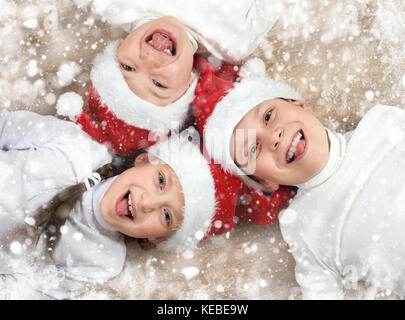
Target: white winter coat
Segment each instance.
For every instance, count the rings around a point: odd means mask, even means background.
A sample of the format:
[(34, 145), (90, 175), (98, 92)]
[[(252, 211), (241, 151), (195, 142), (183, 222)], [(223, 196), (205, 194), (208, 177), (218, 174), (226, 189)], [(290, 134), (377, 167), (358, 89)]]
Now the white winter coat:
[(302, 186), (288, 208), (280, 214), (280, 225), (283, 237), (289, 244), (296, 262), (296, 278), (302, 289), (304, 299), (341, 299), (346, 297), (361, 298), (367, 297), (365, 288), (385, 289), (405, 297), (405, 109), (379, 105), (371, 109), (360, 122), (349, 141), (347, 137), (329, 132), (331, 143), (330, 157), (324, 170)]
[(25, 224), (31, 220), (36, 209), (47, 202), (57, 193), (66, 187), (82, 181), (98, 168), (111, 161), (111, 156), (105, 146), (94, 141), (76, 125), (72, 122), (60, 120), (52, 116), (43, 116), (27, 111), (9, 112), (1, 109), (0, 117), (0, 299), (43, 299), (52, 298), (61, 299), (70, 298), (82, 293), (88, 288), (107, 280), (120, 273), (124, 263), (126, 252), (123, 236), (103, 222), (98, 209), (99, 201), (113, 178), (84, 193), (82, 201), (78, 202), (71, 212), (67, 220), (59, 242), (55, 248), (53, 261), (47, 253), (46, 241), (42, 236), (35, 251), (30, 245), (31, 239), (25, 231)]

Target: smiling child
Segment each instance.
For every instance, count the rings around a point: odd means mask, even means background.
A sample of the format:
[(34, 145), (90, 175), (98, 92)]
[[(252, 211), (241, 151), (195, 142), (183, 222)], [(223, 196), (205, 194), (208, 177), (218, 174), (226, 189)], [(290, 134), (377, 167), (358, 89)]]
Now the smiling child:
[(377, 105), (368, 111), (354, 131), (345, 134), (335, 133), (324, 127), (294, 89), (265, 77), (253, 77), (244, 79), (229, 90), (209, 94), (216, 97), (208, 104), (209, 113), (200, 125), (204, 126), (204, 142), (210, 156), (228, 172), (241, 175), (245, 182), (258, 188), (277, 190), (282, 184), (298, 187), (297, 195), (292, 199), (287, 209), (280, 213), (279, 221), (283, 237), (289, 245), (296, 262), (296, 280), (300, 284), (304, 299), (342, 299), (357, 291), (361, 295), (368, 289), (387, 290), (403, 297), (405, 293), (405, 258), (404, 249), (405, 239), (403, 230), (405, 226), (405, 190), (403, 182), (405, 178), (405, 110), (397, 107)]
[(105, 146), (96, 142), (73, 123), (50, 116), (43, 116), (27, 111), (11, 112), (0, 110), (0, 166), (3, 177), (0, 183), (0, 218), (2, 227), (0, 231), (0, 284), (3, 296), (12, 299), (64, 299), (73, 297), (119, 274), (123, 268), (126, 256), (124, 235), (156, 244), (160, 249), (173, 250), (193, 250), (200, 241), (212, 235), (223, 233), (233, 229), (236, 202), (241, 180), (221, 171), (219, 167), (207, 162), (200, 151), (200, 147), (179, 136), (173, 135), (131, 158), (126, 159), (128, 166), (117, 160), (111, 162), (112, 156)]
[(122, 27), (128, 34), (125, 38), (111, 43), (96, 57), (91, 74), (92, 85), (89, 93), (88, 108), (80, 114), (70, 115), (87, 133), (119, 155), (129, 155), (136, 150), (153, 145), (158, 139), (180, 129), (188, 119), (199, 71), (193, 69), (194, 53), (210, 55), (219, 61), (236, 64), (253, 52), (276, 21), (281, 12), (283, 0), (270, 2), (266, 1), (238, 0), (226, 5), (220, 2), (188, 1), (181, 0), (169, 1), (152, 0), (130, 1), (115, 0), (105, 1), (94, 0), (93, 10), (115, 26)]

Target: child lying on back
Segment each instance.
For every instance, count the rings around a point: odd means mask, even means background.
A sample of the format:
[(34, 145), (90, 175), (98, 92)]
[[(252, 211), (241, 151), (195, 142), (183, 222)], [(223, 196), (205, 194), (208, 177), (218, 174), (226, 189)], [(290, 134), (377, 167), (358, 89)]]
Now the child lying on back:
[(102, 1), (94, 0), (93, 10), (116, 26), (120, 26), (128, 32), (125, 38), (111, 43), (96, 57), (91, 74), (92, 86), (90, 90), (87, 110), (69, 114), (87, 133), (120, 155), (129, 155), (136, 150), (155, 144), (159, 136), (164, 136), (183, 127), (188, 118), (199, 71), (193, 69), (193, 58), (195, 53), (211, 54), (218, 60), (236, 64), (254, 51), (278, 18), (283, 0), (275, 1), (237, 0), (225, 5), (220, 1), (194, 1), (176, 0), (172, 1), (150, 0), (118, 0)]
[(378, 105), (371, 109), (360, 122), (355, 130), (344, 135), (330, 131), (315, 117), (310, 106), (303, 102), (300, 96), (294, 89), (265, 77), (254, 77), (246, 79), (217, 95), (209, 107), (208, 116), (204, 123), (204, 141), (208, 154), (228, 172), (240, 175), (246, 183), (259, 188), (275, 190), (281, 185), (298, 186), (298, 192), (287, 209), (280, 214), (280, 225), (283, 237), (289, 244), (296, 262), (296, 278), (302, 289), (304, 299), (343, 299), (348, 289), (358, 289), (361, 280), (379, 289), (390, 290), (400, 295), (405, 296), (405, 232), (405, 190), (403, 182), (405, 178), (405, 110), (397, 107)]
[(0, 182), (0, 286), (3, 299), (61, 299), (72, 298), (120, 274), (127, 256), (124, 235), (154, 244), (164, 249), (179, 250), (194, 249), (198, 242), (212, 235), (229, 231), (234, 225), (235, 206), (240, 184), (238, 178), (222, 172), (219, 167), (208, 163), (200, 152), (200, 146), (174, 135), (127, 159), (126, 163), (114, 160), (106, 147), (95, 141), (70, 121), (64, 121), (52, 116), (43, 116), (27, 111), (8, 112), (0, 110), (0, 166), (2, 177)]

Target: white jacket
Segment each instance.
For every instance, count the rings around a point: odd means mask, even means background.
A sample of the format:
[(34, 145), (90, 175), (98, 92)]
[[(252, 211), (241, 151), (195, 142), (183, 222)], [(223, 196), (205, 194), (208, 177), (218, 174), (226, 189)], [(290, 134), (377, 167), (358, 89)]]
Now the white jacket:
[(53, 261), (46, 252), (47, 248), (45, 239), (41, 237), (35, 252), (30, 244), (30, 238), (25, 231), (25, 224), (31, 218), (38, 207), (46, 203), (57, 193), (66, 187), (82, 181), (98, 168), (112, 160), (106, 147), (94, 141), (72, 122), (60, 120), (52, 116), (43, 116), (27, 111), (9, 112), (1, 109), (0, 114), (0, 170), (1, 174), (0, 187), (0, 299), (42, 299), (51, 298), (64, 299), (80, 294), (90, 287), (119, 274), (123, 266), (126, 254), (126, 250), (122, 235), (108, 227), (99, 215), (98, 203), (112, 179), (101, 184), (84, 193), (82, 201), (77, 203), (66, 222), (63, 233), (55, 249)]
[(236, 63), (245, 58), (255, 50), (266, 34), (275, 23), (282, 12), (283, 4), (290, 0), (237, 0), (229, 1), (209, 0), (203, 1), (197, 0), (93, 0), (93, 7), (96, 12), (114, 25), (122, 27), (125, 31), (130, 32), (141, 22), (164, 16), (173, 16), (183, 23), (199, 45), (199, 52), (208, 52), (217, 58), (232, 63)]
[(296, 262), (296, 278), (302, 289), (304, 299), (341, 299), (346, 297), (363, 298), (367, 291), (362, 289), (370, 287), (389, 290), (405, 297), (405, 126), (405, 109), (379, 105), (371, 109), (363, 118), (349, 140), (340, 134), (335, 135), (328, 131), (331, 142), (330, 156), (326, 166), (319, 174), (304, 184), (299, 186), (299, 190), (289, 207), (280, 214), (280, 225), (283, 237), (289, 244)]

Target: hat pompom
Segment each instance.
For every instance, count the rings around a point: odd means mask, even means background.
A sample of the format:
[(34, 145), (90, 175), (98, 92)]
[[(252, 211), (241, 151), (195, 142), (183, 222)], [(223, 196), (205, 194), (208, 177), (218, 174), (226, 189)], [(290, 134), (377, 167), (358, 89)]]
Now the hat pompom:
[(240, 67), (239, 76), (242, 79), (250, 78), (265, 77), (266, 75), (266, 68), (264, 63), (262, 59), (256, 58), (252, 58), (247, 61)]
[(69, 117), (70, 120), (74, 121), (79, 117), (82, 112), (83, 105), (83, 101), (82, 97), (78, 94), (74, 92), (68, 92), (63, 94), (59, 97), (57, 102), (56, 109), (58, 115), (63, 116)]

